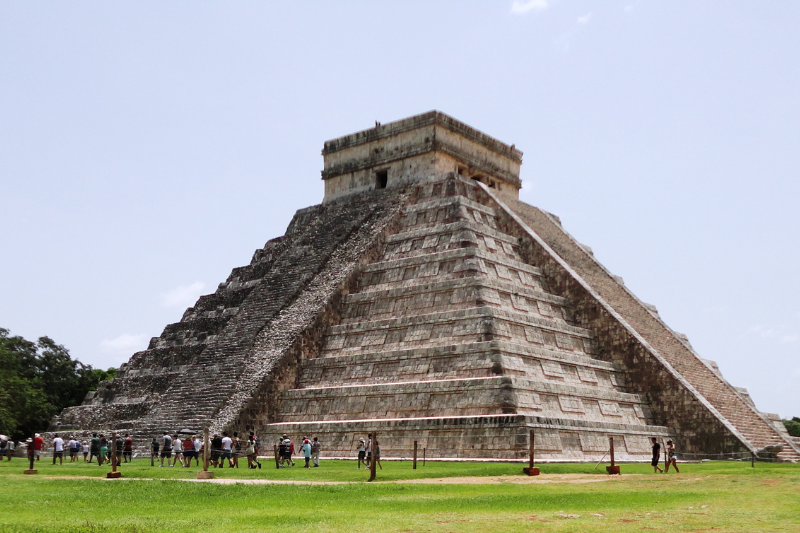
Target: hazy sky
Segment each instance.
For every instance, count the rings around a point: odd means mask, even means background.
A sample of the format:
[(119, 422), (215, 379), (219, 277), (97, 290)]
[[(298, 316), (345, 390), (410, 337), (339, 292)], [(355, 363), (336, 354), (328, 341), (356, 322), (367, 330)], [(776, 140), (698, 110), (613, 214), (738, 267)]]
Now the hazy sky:
[(0, 0), (0, 229), (0, 326), (31, 339), (48, 334), (82, 361), (99, 367), (117, 366), (182, 315), (200, 294), (213, 292), (234, 268), (248, 263), (254, 250), (284, 231), (294, 211), (322, 200), (321, 151), (324, 140), (436, 108), (524, 151), (522, 200), (559, 215), (565, 227), (645, 301), (656, 305), (669, 326), (686, 334), (700, 355), (717, 361), (729, 382), (748, 388), (761, 410), (800, 417), (800, 209), (800, 31), (800, 2), (587, 1), (221, 2), (37, 2)]

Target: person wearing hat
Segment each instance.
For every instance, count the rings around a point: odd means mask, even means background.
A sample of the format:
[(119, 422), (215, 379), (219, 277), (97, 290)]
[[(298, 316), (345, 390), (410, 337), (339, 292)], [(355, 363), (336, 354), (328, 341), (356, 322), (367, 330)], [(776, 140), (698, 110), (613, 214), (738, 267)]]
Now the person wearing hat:
[(304, 455), (305, 463), (305, 468), (310, 470), (311, 445), (310, 441), (308, 437), (304, 437), (302, 443), (302, 450)]
[(676, 447), (672, 440), (668, 440), (666, 444), (668, 457), (665, 468), (665, 472), (668, 473), (671, 464), (677, 473), (679, 473), (679, 470), (677, 466)]
[(39, 433), (36, 433), (34, 440), (34, 454), (37, 461), (39, 461), (44, 447), (44, 440)]
[(366, 443), (364, 438), (359, 438), (358, 457), (358, 464), (357, 468), (360, 469), (362, 461), (366, 467), (365, 468), (369, 466), (366, 460)]

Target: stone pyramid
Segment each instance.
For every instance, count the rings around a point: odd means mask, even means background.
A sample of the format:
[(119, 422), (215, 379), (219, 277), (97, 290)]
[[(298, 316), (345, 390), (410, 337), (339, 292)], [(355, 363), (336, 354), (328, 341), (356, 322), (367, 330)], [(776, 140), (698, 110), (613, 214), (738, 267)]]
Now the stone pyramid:
[(435, 110), (324, 143), (324, 203), (298, 211), (285, 234), (256, 251), (250, 265), (235, 269), (215, 293), (206, 296), (123, 366), (118, 377), (54, 420), (51, 430), (127, 430), (143, 445), (159, 432), (184, 427), (257, 431), (266, 443), (282, 434), (319, 436), (328, 456), (352, 456), (359, 437), (377, 430), (385, 457), (408, 457), (416, 440), (429, 457), (512, 459), (526, 456), (531, 428), (540, 460), (596, 461), (604, 455), (611, 435), (620, 460), (648, 460), (650, 436), (675, 439), (682, 451), (697, 454), (756, 452), (770, 446), (782, 446), (781, 459), (797, 460), (800, 452), (775, 416), (759, 412), (744, 390), (730, 386), (713, 363), (698, 357), (685, 337), (666, 326), (652, 306), (643, 303), (562, 228), (557, 217), (519, 201), (521, 152)]

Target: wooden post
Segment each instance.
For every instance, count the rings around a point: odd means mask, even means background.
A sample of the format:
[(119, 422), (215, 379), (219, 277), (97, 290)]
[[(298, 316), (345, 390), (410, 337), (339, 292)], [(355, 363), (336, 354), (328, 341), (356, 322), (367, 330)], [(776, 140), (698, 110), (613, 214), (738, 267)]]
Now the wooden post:
[(620, 467), (615, 465), (614, 442), (613, 437), (609, 436), (610, 450), (609, 448), (610, 455), (611, 465), (605, 468), (609, 475), (620, 474)]
[(666, 445), (663, 439), (663, 437), (661, 440), (662, 448), (664, 452), (665, 472), (668, 472), (669, 468), (668, 453)]
[(377, 434), (373, 432), (372, 434), (370, 447), (371, 455), (370, 472), (370, 476), (368, 480), (370, 482), (374, 481), (376, 477), (376, 453), (378, 441), (377, 440)]
[[(755, 455), (752, 451), (751, 453), (751, 468), (754, 468), (755, 456)], [(32, 466), (32, 463), (31, 464)]]
[(279, 469), (280, 467), (279, 446), (274, 444), (273, 447), (274, 456), (276, 469)]
[(154, 446), (152, 442), (151, 443), (151, 467), (154, 467), (154, 454), (155, 456), (154, 450)]
[(524, 473), (530, 476), (535, 476), (540, 474), (540, 469), (535, 466), (535, 437), (534, 430), (532, 429), (530, 430), (529, 455), (529, 466), (523, 469)]
[(121, 473), (117, 471), (117, 446), (116, 433), (112, 431), (111, 439), (112, 437), (112, 450), (111, 457), (112, 471), (107, 473), (107, 478), (112, 479), (121, 477)]
[(418, 445), (418, 441), (416, 440), (414, 441), (413, 458), (413, 469), (417, 469), (417, 461)]
[(209, 464), (210, 460), (210, 445), (209, 432), (208, 428), (204, 428), (203, 460), (204, 467), (202, 471), (197, 471), (196, 479), (213, 479), (215, 474), (212, 472), (208, 471)]
[(37, 474), (38, 470), (34, 468), (35, 446), (35, 433), (30, 442), (28, 443), (27, 452), (29, 460), (29, 469), (25, 470), (23, 474)]
[(423, 466), (425, 466), (426, 462), (426, 452), (427, 448), (423, 448)]

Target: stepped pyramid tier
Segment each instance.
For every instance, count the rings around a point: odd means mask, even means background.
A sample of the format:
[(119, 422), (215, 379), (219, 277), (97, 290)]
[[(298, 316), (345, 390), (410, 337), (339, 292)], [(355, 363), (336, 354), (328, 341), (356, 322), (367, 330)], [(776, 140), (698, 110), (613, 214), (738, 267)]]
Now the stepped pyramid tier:
[(104, 383), (79, 406), (66, 409), (51, 425), (51, 431), (128, 431), (142, 445), (162, 431), (186, 427), (245, 432), (254, 428), (268, 444), (282, 434), (319, 436), (329, 456), (353, 456), (359, 438), (373, 431), (379, 433), (383, 457), (409, 457), (415, 440), (430, 458), (519, 459), (527, 456), (531, 429), (540, 461), (599, 461), (613, 436), (619, 460), (650, 460), (650, 437), (675, 439), (681, 451), (694, 454), (755, 453), (769, 446), (781, 446), (781, 459), (798, 460), (800, 448), (775, 422), (775, 417), (758, 411), (746, 391), (729, 385), (713, 362), (699, 358), (685, 337), (666, 326), (651, 305), (641, 302), (562, 227), (555, 216), (519, 201), (521, 152), (443, 114), (434, 111), (326, 142), (323, 150), (325, 194), (322, 204), (298, 211), (284, 235), (256, 251), (250, 265), (235, 269), (214, 294), (206, 296), (123, 366), (117, 378)]

